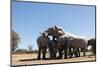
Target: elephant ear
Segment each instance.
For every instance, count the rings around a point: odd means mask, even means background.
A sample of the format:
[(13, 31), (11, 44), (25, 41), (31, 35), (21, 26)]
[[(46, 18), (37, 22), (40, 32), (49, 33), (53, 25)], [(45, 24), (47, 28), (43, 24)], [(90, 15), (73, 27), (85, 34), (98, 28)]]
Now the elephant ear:
[(48, 35), (48, 33), (44, 32), (41, 33), (40, 31), (40, 35), (41, 34), (45, 37), (49, 36)]
[(53, 27), (49, 27), (46, 31), (43, 31), (48, 35), (52, 35), (54, 32), (54, 28)]
[(44, 32), (46, 38), (47, 36), (48, 38), (48, 33)]
[(57, 31), (63, 31), (62, 27), (54, 25), (54, 29)]
[(58, 30), (58, 28), (55, 24), (53, 28), (56, 30)]

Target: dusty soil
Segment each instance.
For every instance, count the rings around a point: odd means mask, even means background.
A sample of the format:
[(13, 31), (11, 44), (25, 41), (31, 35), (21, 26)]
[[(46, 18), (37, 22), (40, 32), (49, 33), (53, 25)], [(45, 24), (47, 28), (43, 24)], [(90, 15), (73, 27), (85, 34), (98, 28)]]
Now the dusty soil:
[[(37, 59), (37, 54), (33, 53), (34, 54), (13, 54), (12, 57), (12, 66), (18, 66), (23, 65), (21, 66), (26, 65), (32, 65), (45, 64), (50, 64), (59, 63), (63, 63), (76, 62), (89, 61), (95, 61), (95, 59), (96, 61), (95, 56), (92, 56), (88, 55), (84, 57), (71, 58), (65, 59), (55, 59), (49, 60), (51, 59), (43, 60), (37, 60), (36, 57)], [(46, 55), (47, 57), (50, 55)]]

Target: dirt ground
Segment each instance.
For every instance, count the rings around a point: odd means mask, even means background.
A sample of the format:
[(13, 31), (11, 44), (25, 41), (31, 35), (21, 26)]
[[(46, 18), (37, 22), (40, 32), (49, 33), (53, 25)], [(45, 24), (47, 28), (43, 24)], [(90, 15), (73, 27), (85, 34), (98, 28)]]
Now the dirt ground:
[[(90, 56), (88, 52), (87, 55), (88, 56), (82, 57), (73, 58), (63, 59), (55, 59), (49, 60), (51, 59), (43, 60), (37, 60), (36, 57), (37, 59), (37, 54), (35, 53), (31, 54), (13, 54), (12, 57), (12, 66), (18, 66), (22, 65), (20, 66), (27, 65), (32, 65), (45, 64), (50, 64), (59, 63), (63, 63), (76, 62), (89, 61), (95, 61), (96, 60), (95, 56)], [(50, 55), (47, 54), (46, 56), (48, 57)]]

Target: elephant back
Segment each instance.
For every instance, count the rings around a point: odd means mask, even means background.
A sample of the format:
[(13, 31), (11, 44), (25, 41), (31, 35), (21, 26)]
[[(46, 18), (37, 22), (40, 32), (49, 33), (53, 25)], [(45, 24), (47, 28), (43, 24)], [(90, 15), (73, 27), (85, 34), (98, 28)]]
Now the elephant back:
[(80, 38), (72, 38), (74, 39), (69, 39), (68, 42), (68, 47), (77, 48), (86, 48), (87, 46), (87, 40)]

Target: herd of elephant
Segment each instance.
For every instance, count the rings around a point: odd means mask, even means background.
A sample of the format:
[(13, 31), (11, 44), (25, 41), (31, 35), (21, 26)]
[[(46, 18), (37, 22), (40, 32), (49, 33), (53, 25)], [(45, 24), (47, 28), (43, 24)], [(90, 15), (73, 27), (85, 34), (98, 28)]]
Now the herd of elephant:
[(67, 32), (65, 32), (62, 28), (57, 26), (52, 26), (54, 27), (50, 27), (42, 33), (40, 34), (42, 35), (37, 38), (38, 51), (38, 55), (37, 59), (39, 60), (42, 59), (46, 59), (46, 55), (47, 49), (48, 49), (50, 57), (50, 59), (58, 59), (56, 58), (60, 59), (63, 58), (67, 58), (80, 57), (81, 56), (80, 53), (81, 51), (83, 54), (83, 56), (87, 56), (86, 55), (87, 46), (91, 43), (88, 43), (87, 39), (83, 38), (85, 37), (80, 37), (73, 34), (71, 34)]

